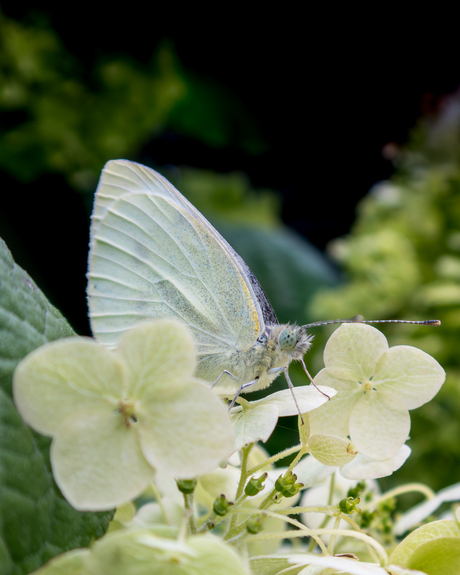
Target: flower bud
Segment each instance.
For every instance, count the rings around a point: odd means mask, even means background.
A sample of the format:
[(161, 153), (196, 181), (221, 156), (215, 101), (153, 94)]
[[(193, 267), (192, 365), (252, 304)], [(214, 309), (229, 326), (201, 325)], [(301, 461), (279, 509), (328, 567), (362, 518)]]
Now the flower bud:
[(302, 483), (296, 483), (297, 476), (291, 472), (287, 472), (284, 476), (280, 476), (277, 480), (275, 484), (275, 489), (279, 492), (285, 497), (291, 497), (297, 494), (303, 485)]
[(255, 496), (264, 489), (264, 483), (269, 473), (266, 472), (258, 478), (252, 477), (247, 484), (245, 488), (245, 494), (249, 496)]
[(181, 479), (176, 482), (179, 490), (183, 493), (185, 494), (189, 494), (193, 493), (196, 487), (197, 481), (196, 479)]
[(246, 523), (246, 528), (248, 532), (252, 534), (256, 534), (263, 530), (263, 517), (259, 516), (256, 517), (251, 517)]
[(360, 500), (359, 498), (347, 497), (347, 498), (340, 501), (339, 504), (340, 511), (346, 514), (351, 514), (355, 512), (360, 512), (360, 509), (356, 506), (359, 504)]
[(234, 504), (233, 503), (228, 501), (225, 496), (226, 495), (222, 494), (216, 498), (213, 504), (213, 512), (220, 516), (224, 516), (227, 514), (229, 507)]

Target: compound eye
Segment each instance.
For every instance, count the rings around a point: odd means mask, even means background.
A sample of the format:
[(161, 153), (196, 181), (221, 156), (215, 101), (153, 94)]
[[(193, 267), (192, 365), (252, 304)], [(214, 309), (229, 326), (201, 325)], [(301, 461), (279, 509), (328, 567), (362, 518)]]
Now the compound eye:
[(280, 334), (278, 340), (279, 345), (282, 350), (287, 351), (292, 351), (295, 347), (297, 343), (297, 335), (295, 330), (291, 328), (285, 328)]

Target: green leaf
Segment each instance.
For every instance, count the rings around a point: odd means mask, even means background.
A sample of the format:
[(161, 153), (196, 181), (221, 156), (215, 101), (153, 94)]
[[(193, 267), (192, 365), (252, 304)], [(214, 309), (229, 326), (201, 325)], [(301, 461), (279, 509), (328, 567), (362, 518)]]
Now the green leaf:
[(27, 273), (16, 265), (4, 241), (0, 239), (0, 385), (7, 394), (11, 396), (12, 379), (13, 372), (20, 360), (33, 350), (49, 341), (74, 335), (73, 330), (57, 309), (52, 306)]
[(25, 271), (15, 264), (4, 242), (0, 239), (0, 574), (5, 575), (22, 575), (38, 568), (52, 557), (66, 550), (87, 545), (106, 531), (112, 513), (80, 513), (73, 509), (62, 497), (52, 478), (49, 461), (50, 440), (32, 432), (22, 421), (11, 400), (12, 375), (16, 366), (25, 355), (46, 342), (75, 334), (63, 316), (48, 301)]

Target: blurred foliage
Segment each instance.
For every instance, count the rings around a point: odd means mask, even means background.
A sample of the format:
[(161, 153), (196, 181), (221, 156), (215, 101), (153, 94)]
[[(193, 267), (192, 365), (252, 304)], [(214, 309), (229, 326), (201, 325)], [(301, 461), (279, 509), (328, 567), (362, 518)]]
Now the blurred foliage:
[(430, 403), (411, 413), (413, 438), (409, 443), (414, 453), (401, 470), (388, 479), (388, 483), (415, 480), (425, 481), (435, 490), (459, 480), (460, 471), (460, 355), (458, 351), (460, 326), (460, 92), (443, 98), (437, 111), (422, 119), (414, 131), (407, 147), (400, 149), (391, 144), (389, 149), (394, 155), (396, 173), (390, 180), (377, 184), (358, 206), (357, 220), (349, 236), (330, 243), (330, 253), (345, 271), (348, 279), (343, 286), (317, 293), (308, 306), (312, 318), (347, 317), (362, 314), (368, 319), (400, 318), (409, 319), (441, 319), (441, 328), (388, 325), (383, 329), (391, 340), (391, 345), (402, 344), (414, 345), (434, 356), (447, 371), (447, 380), (438, 396)]
[(0, 167), (22, 181), (31, 181), (44, 172), (63, 173), (73, 187), (83, 190), (93, 189), (103, 165), (108, 159), (137, 153), (143, 143), (162, 128), (171, 110), (186, 95), (186, 87), (175, 66), (174, 57), (167, 45), (160, 46), (153, 58), (150, 67), (143, 67), (125, 58), (100, 62), (89, 76), (81, 66), (63, 47), (54, 31), (41, 26), (27, 26), (0, 15)]
[(264, 147), (255, 125), (241, 104), (222, 87), (194, 76), (182, 68), (170, 43), (166, 40), (157, 47), (149, 65), (145, 66), (125, 56), (101, 58), (90, 71), (65, 50), (56, 33), (43, 22), (24, 24), (5, 17), (0, 12), (0, 167), (22, 182), (29, 182), (46, 172), (63, 174), (73, 188), (83, 191), (93, 191), (103, 165), (111, 158), (136, 157), (143, 145), (166, 129), (175, 130), (186, 136), (197, 137), (211, 146), (235, 145), (252, 152), (260, 151)]

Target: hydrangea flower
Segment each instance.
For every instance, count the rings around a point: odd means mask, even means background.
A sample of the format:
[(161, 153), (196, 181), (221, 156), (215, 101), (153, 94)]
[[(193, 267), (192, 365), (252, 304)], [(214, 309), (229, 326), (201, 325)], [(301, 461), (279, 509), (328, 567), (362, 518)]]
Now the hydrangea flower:
[(15, 403), (23, 419), (34, 429), (44, 435), (53, 437), (50, 454), (52, 469), (56, 482), (69, 502), (78, 510), (104, 510), (120, 505), (139, 495), (147, 486), (157, 469), (178, 478), (190, 478), (212, 470), (233, 450), (233, 436), (230, 419), (225, 406), (206, 384), (192, 377), (195, 366), (195, 353), (192, 336), (187, 328), (172, 320), (143, 323), (125, 333), (115, 351), (110, 351), (90, 338), (73, 337), (50, 343), (32, 352), (19, 365), (14, 375), (13, 390)]
[(337, 390), (337, 394), (333, 399), (310, 414), (311, 432), (315, 434), (334, 435), (343, 438), (349, 437), (356, 451), (370, 459), (388, 460), (395, 456), (408, 437), (410, 428), (409, 410), (417, 408), (432, 399), (439, 390), (445, 379), (445, 372), (435, 359), (422, 351), (410, 346), (396, 346), (389, 349), (387, 340), (381, 332), (367, 324), (344, 324), (336, 330), (326, 344), (324, 355), (325, 368), (315, 378), (315, 384), (329, 386)]
[(290, 389), (283, 390), (272, 394), (260, 400), (250, 402), (240, 396), (237, 401), (240, 405), (232, 409), (231, 413), (235, 431), (235, 439), (234, 452), (247, 445), (259, 441), (266, 442), (273, 432), (279, 417), (298, 415), (298, 408), (301, 413), (306, 413), (317, 408), (325, 403), (336, 394), (336, 390), (329, 387), (320, 387), (321, 393), (313, 386), (296, 387), (294, 391), (298, 407), (295, 403)]
[(64, 553), (53, 559), (33, 574), (38, 575), (99, 575), (103, 574), (118, 575), (134, 574), (139, 575), (149, 575), (153, 573), (173, 575), (249, 575), (249, 570), (245, 563), (232, 546), (221, 541), (211, 534), (194, 535), (184, 540), (176, 539), (177, 531), (166, 526), (156, 526), (156, 528), (121, 529), (107, 534), (93, 544), (90, 549), (78, 549)]

